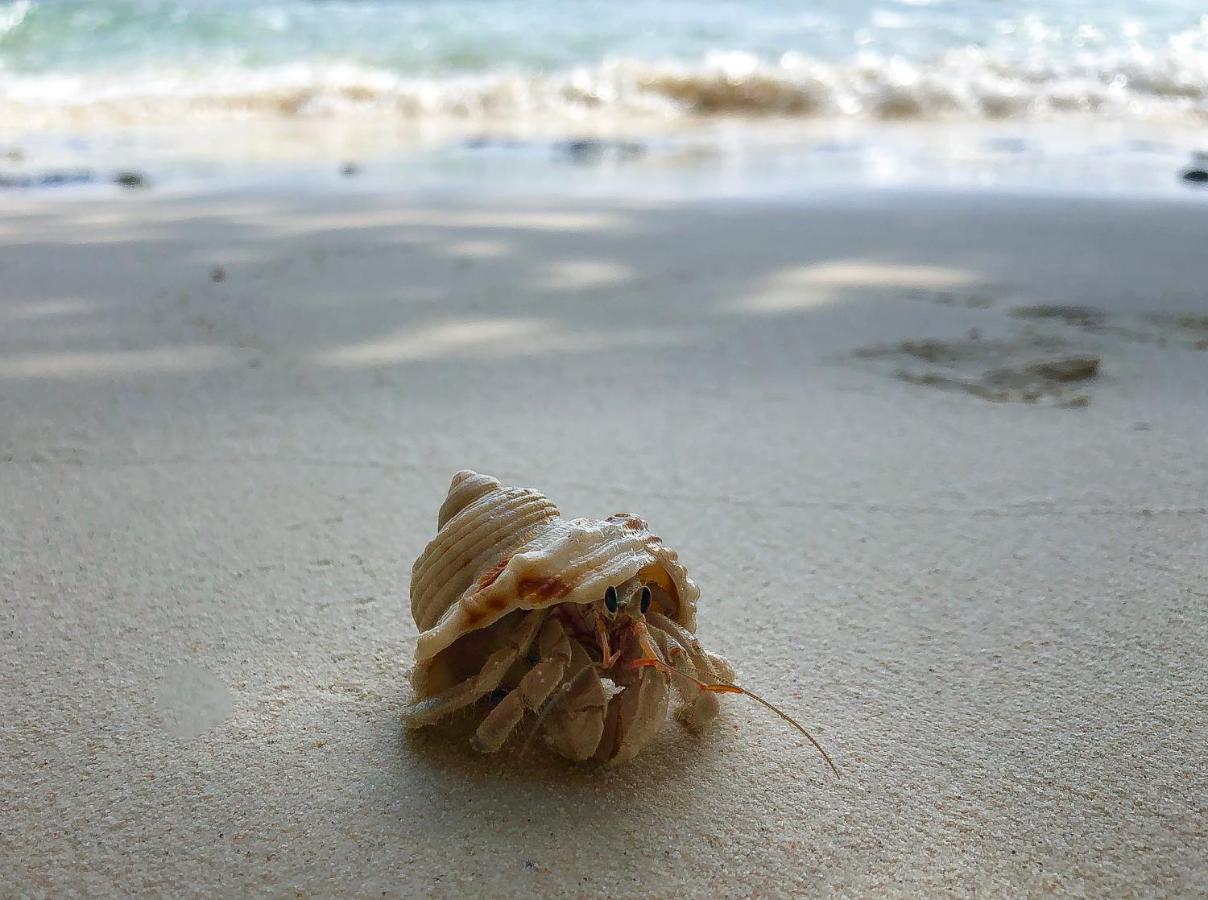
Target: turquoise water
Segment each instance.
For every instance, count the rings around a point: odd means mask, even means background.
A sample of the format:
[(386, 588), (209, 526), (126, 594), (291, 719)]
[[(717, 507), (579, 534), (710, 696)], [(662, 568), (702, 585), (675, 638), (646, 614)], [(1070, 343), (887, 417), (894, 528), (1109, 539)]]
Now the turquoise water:
[(214, 116), (313, 117), (348, 115), (408, 118), (667, 118), (745, 114), (872, 119), (1051, 119), (1080, 114), (1110, 121), (1208, 121), (1208, 18), (1202, 0), (1156, 0), (1144, 3), (899, 0), (614, 3), (600, 0), (368, 0), (357, 2), (194, 0), (109, 0), (50, 2), (0, 2), (0, 122), (11, 126), (107, 117), (123, 120), (168, 120)]

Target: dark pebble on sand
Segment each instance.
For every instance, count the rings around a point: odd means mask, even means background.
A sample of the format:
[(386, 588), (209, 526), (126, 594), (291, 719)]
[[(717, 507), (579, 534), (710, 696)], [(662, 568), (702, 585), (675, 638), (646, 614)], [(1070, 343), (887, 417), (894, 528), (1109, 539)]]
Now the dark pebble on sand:
[(361, 169), (359, 165), (353, 162), (344, 162), (340, 168), (340, 174), (345, 177), (350, 177), (358, 175), (360, 173)]
[(149, 182), (145, 175), (139, 172), (131, 170), (118, 171), (113, 177), (113, 182), (118, 185), (130, 189), (143, 188), (148, 186)]
[(210, 280), (215, 283), (220, 283), (224, 281), (226, 277), (226, 270), (221, 266), (214, 266), (210, 273)]
[(1194, 168), (1185, 170), (1182, 174), (1182, 180), (1189, 183), (1208, 183), (1208, 169)]

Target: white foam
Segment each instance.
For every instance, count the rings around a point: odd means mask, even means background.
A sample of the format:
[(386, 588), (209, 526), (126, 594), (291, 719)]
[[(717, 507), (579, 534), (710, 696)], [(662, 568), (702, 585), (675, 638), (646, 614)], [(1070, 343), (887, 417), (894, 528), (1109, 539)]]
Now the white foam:
[(555, 74), (511, 72), (420, 79), (349, 63), (303, 63), (267, 68), (219, 67), (204, 72), (159, 67), (112, 75), (7, 75), (0, 83), (0, 123), (17, 127), (101, 121), (175, 121), (181, 118), (386, 116), (470, 119), (560, 117), (578, 120), (597, 115), (676, 117), (731, 115), (970, 120), (1016, 119), (1045, 120), (1073, 113), (1126, 121), (1208, 119), (1208, 24), (1172, 39), (1161, 53), (1133, 47), (1057, 59), (1036, 57), (1017, 63), (975, 48), (949, 51), (926, 63), (863, 53), (839, 64), (789, 52), (770, 64), (746, 53), (715, 53), (696, 64), (618, 59)]

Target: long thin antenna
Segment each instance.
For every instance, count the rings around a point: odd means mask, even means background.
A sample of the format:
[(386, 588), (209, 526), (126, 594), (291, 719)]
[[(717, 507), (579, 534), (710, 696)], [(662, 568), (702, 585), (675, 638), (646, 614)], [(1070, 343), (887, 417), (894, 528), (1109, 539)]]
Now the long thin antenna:
[(738, 692), (746, 695), (775, 713), (799, 731), (820, 753), (830, 767), (836, 778), (840, 778), (841, 774), (827, 752), (811, 734), (798, 722), (768, 701), (747, 689), (732, 685), (725, 686), (737, 688)]
[(700, 689), (716, 693), (725, 693), (744, 694), (770, 710), (787, 722), (802, 734), (822, 756), (836, 777), (841, 778), (840, 773), (830, 756), (814, 737), (797, 721), (773, 704), (746, 688), (727, 683), (708, 684), (675, 669), (658, 658), (651, 657), (635, 660), (629, 664), (635, 667), (656, 667), (673, 676), (683, 677), (695, 683)]

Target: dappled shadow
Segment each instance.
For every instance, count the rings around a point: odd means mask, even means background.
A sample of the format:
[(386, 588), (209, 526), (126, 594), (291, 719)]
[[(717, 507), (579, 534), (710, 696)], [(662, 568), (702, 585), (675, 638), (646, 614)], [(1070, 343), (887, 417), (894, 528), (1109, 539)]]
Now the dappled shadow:
[[(608, 353), (683, 356), (738, 340), (771, 340), (804, 358), (824, 344), (831, 347), (873, 310), (911, 338), (908, 328), (938, 327), (908, 301), (939, 295), (966, 309), (1028, 294), (1027, 282), (1041, 269), (1074, 263), (1063, 249), (1044, 252), (1043, 238), (1025, 238), (1030, 270), (1018, 270), (1019, 248), (999, 253), (993, 229), (1011, 230), (1011, 243), (1020, 244), (1017, 223), (996, 220), (967, 235), (952, 227), (951, 211), (884, 209), (875, 235), (868, 212), (842, 204), (798, 209), (714, 204), (699, 208), (615, 207), (572, 210), (520, 204), (466, 208), (383, 200), (367, 203), (269, 197), (226, 201), (140, 201), (28, 206), (8, 217), (0, 261), (9, 277), (0, 314), (8, 326), (0, 377), (86, 379), (257, 367), (274, 360), (314, 369), (370, 368), (392, 370), (419, 364), (497, 365), (501, 360)], [(1178, 314), (1177, 296), (1151, 314)], [(219, 284), (206, 277), (214, 265), (230, 275)], [(725, 368), (725, 356), (714, 354), (710, 366)]]
[[(491, 830), (490, 843), (522, 858), (532, 855), (541, 842), (533, 842), (534, 826), (570, 841), (585, 841), (601, 849), (619, 844), (641, 824), (656, 816), (662, 822), (689, 823), (708, 819), (714, 799), (762, 777), (770, 777), (786, 794), (787, 806), (818, 789), (832, 796), (845, 786), (829, 778), (821, 766), (815, 771), (811, 748), (788, 741), (793, 753), (786, 758), (762, 761), (752, 772), (752, 759), (767, 751), (757, 736), (747, 733), (749, 709), (728, 706), (722, 717), (701, 733), (688, 732), (669, 718), (652, 743), (633, 761), (614, 767), (592, 761), (575, 764), (543, 748), (539, 737), (527, 745), (526, 735), (516, 737), (496, 755), (474, 752), (469, 741), (480, 715), (462, 715), (414, 733), (401, 728), (400, 749), (389, 777), (400, 797), (424, 791), (444, 799), (428, 818), (428, 825), (453, 840), (480, 831), (486, 821), (503, 824)], [(803, 822), (798, 834), (804, 846), (825, 826)], [(656, 843), (673, 842), (673, 834), (651, 833), (648, 838)], [(809, 774), (803, 779), (797, 768)]]
[[(6, 631), (31, 690), (15, 695), (29, 720), (64, 710), (58, 730), (32, 730), (28, 835), (62, 834), (64, 816), (42, 788), (78, 799), (80, 842), (159, 840), (155, 853), (202, 847), (218, 865), (280, 853), (300, 874), (363, 863), (396, 891), (418, 864), (452, 894), (472, 892), (501, 870), (539, 894), (543, 869), (584, 893), (619, 893), (687, 868), (734, 885), (761, 869), (769, 894), (854, 883), (850, 873), (937, 865), (920, 846), (960, 849), (937, 863), (964, 872), (988, 864), (1005, 880), (1076, 857), (1083, 846), (1151, 847), (1196, 819), (1166, 802), (1199, 766), (1180, 735), (1194, 717), (1196, 592), (1203, 435), (1203, 257), (1208, 221), (1197, 206), (1112, 202), (881, 194), (798, 203), (628, 203), (284, 196), (15, 204), (0, 222), (0, 457), (13, 622)], [(400, 691), (415, 632), (406, 601), (408, 568), (433, 533), (448, 477), (465, 466), (545, 491), (570, 516), (632, 511), (648, 519), (702, 587), (698, 635), (739, 669), (739, 679), (807, 724), (845, 774), (836, 783), (809, 745), (768, 712), (739, 698), (699, 737), (669, 722), (647, 751), (623, 768), (568, 764), (540, 749), (481, 757), (468, 746), (472, 715), (404, 736)], [(208, 744), (159, 752), (125, 721), (121, 693), (169, 660), (221, 675), (238, 704)], [(924, 383), (940, 375), (972, 383), (1001, 368), (1034, 376), (1032, 351), (1051, 345), (1080, 360), (1094, 401), (1082, 412), (986, 400)], [(1105, 783), (1139, 800), (1118, 816), (1070, 817)], [(71, 762), (109, 759), (99, 771), (40, 762), (67, 735)], [(139, 804), (128, 805), (136, 776), (161, 773)], [(162, 806), (186, 810), (166, 832), (151, 812)], [(120, 832), (92, 812), (108, 807), (129, 816)], [(228, 849), (231, 824), (252, 836)]]
[[(144, 458), (189, 456), (200, 433), (217, 427), (238, 436), (250, 423), (296, 455), (291, 423), (318, 416), (335, 427), (309, 432), (306, 454), (313, 459), (354, 461), (340, 448), (369, 441), (384, 458), (445, 471), (440, 444), (459, 428), (476, 438), (493, 433), (491, 459), (518, 460), (564, 451), (607, 421), (624, 421), (664, 470), (673, 465), (673, 450), (709, 430), (704, 420), (718, 401), (759, 397), (732, 409), (734, 437), (754, 429), (789, 433), (788, 418), (756, 421), (750, 413), (767, 401), (798, 417), (846, 392), (869, 394), (872, 379), (894, 378), (892, 390), (927, 408), (976, 403), (985, 391), (935, 391), (947, 373), (906, 380), (858, 355), (862, 349), (978, 336), (988, 346), (1064, 340), (1073, 356), (1102, 359), (1102, 374), (1078, 400), (1087, 403), (1121, 377), (1109, 342), (1142, 332), (1131, 326), (1198, 314), (1202, 290), (1193, 264), (1205, 229), (1194, 208), (1166, 203), (1159, 228), (1165, 251), (1123, 272), (1100, 265), (1103, 254), (1126, 253), (1150, 217), (1145, 203), (997, 198), (992, 216), (977, 197), (894, 195), (818, 198), (803, 204), (712, 202), (677, 204), (262, 195), (200, 199), (134, 197), (104, 201), (30, 201), (13, 207), (1, 223), (0, 268), (6, 276), (0, 309), (0, 385), (70, 392), (70, 401), (50, 405), (47, 422), (16, 421), (0, 437), (0, 451), (21, 460), (31, 431), (100, 429), (118, 408), (130, 436), (145, 435)], [(1061, 318), (1011, 314), (1047, 304), (1099, 309), (1116, 327), (1087, 329)], [(1176, 354), (1199, 347), (1196, 341), (1174, 339), (1161, 345)], [(76, 456), (106, 458), (101, 441)], [(1160, 296), (1147, 289), (1158, 276), (1165, 281)], [(1038, 361), (1023, 355), (1020, 372)]]
[[(1103, 306), (1114, 296), (1133, 305), (1146, 273), (1131, 284), (1096, 276), (1093, 257), (1129, 235), (1108, 228), (1078, 248), (1061, 241), (1062, 211), (1000, 201), (997, 217), (987, 219), (970, 199), (886, 200), (879, 209), (822, 197), (808, 205), (713, 203), (677, 206), (503, 201), (307, 198), (266, 195), (227, 199), (30, 202), (11, 211), (3, 223), (0, 381), (68, 382), (75, 391), (109, 391), (109, 381), (172, 389), (204, 378), (210, 403), (232, 417), (306, 399), (368, 424), (471, 393), (492, 398), (488, 418), (555, 383), (566, 389), (609, 383), (605, 406), (642, 401), (655, 388), (670, 405), (678, 395), (751, 390), (798, 391), (819, 381), (822, 365), (848, 359), (839, 381), (858, 391), (870, 373), (846, 354), (871, 344), (953, 339), (971, 330), (990, 339), (1016, 340), (1022, 326), (1069, 333), (1065, 320), (1012, 317), (1009, 309), (1042, 301)], [(1195, 312), (1199, 285), (1189, 283), (1152, 301), (1148, 321)], [(1178, 222), (1192, 213), (1171, 205), (1166, 217)], [(181, 404), (173, 416), (187, 421), (191, 405)], [(704, 391), (678, 386), (685, 375)], [(1189, 238), (1201, 227), (1187, 219)]]

